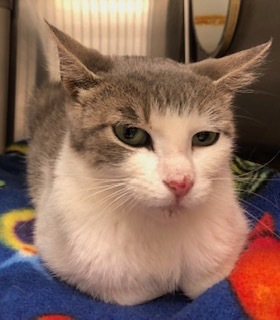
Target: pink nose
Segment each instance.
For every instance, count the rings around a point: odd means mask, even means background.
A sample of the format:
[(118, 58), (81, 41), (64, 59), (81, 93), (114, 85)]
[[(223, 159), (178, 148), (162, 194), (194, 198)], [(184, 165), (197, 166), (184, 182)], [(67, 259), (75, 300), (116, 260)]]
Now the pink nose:
[(186, 177), (182, 178), (184, 179), (178, 180), (172, 180), (164, 181), (164, 182), (168, 187), (176, 196), (181, 197), (182, 197), (187, 194), (194, 184), (193, 180), (190, 179)]

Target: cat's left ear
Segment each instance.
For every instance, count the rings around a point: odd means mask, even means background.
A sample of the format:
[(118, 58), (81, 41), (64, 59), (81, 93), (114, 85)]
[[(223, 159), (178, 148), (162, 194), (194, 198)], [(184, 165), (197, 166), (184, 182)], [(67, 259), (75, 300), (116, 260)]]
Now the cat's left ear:
[(272, 42), (271, 40), (263, 44), (222, 58), (216, 59), (210, 58), (190, 65), (191, 70), (200, 75), (209, 77), (213, 82), (221, 90), (234, 93), (248, 86), (256, 80), (259, 77), (258, 68), (264, 64), (266, 56), (268, 55)]
[[(94, 72), (90, 70), (86, 64), (87, 60), (90, 60), (86, 57), (91, 53), (91, 61), (101, 60), (102, 55), (97, 51), (88, 49), (72, 38), (56, 28), (46, 22), (52, 34), (53, 38), (56, 43), (58, 52), (59, 60), (61, 81), (67, 90), (73, 98), (77, 98), (81, 89), (88, 89), (97, 85), (101, 82), (102, 78)], [(102, 67), (101, 63), (97, 63), (95, 68), (92, 62), (91, 69), (93, 70), (102, 71)], [(105, 69), (105, 64), (103, 68)]]

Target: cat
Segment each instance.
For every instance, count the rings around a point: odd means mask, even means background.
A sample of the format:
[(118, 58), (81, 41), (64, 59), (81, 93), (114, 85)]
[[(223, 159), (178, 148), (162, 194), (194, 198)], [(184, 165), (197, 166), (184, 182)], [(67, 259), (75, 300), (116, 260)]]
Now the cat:
[(139, 304), (180, 289), (192, 300), (229, 275), (246, 244), (249, 231), (249, 224), (238, 201), (230, 168), (230, 163), (235, 144), (234, 96), (257, 79), (256, 69), (262, 65), (269, 51), (271, 41), (250, 49), (218, 59), (210, 59), (191, 64), (181, 64), (166, 58), (158, 58), (134, 56), (110, 57), (85, 47), (53, 26), (49, 25), (53, 39), (57, 46), (60, 68), (61, 81), (47, 83), (35, 92), (29, 103), (27, 122), (29, 134), (28, 175), (29, 193), (36, 210), (36, 217), (34, 237), (42, 261), (53, 274), (82, 291), (105, 302), (123, 305)]

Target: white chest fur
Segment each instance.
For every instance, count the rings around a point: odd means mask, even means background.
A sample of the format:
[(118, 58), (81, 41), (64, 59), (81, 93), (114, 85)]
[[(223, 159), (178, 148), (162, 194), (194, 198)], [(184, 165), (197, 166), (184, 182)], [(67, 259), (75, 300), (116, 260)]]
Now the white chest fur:
[(104, 193), (93, 192), (94, 184), (92, 168), (86, 167), (66, 144), (57, 163), (55, 172), (56, 178), (53, 185), (47, 185), (43, 196), (37, 207), (37, 219), (35, 237), (37, 246), (46, 265), (60, 277), (81, 290), (105, 301), (129, 305), (143, 302), (180, 288), (191, 297), (195, 297), (212, 285), (228, 275), (245, 243), (248, 229), (245, 219), (232, 191), (231, 181), (225, 182), (230, 186), (225, 198), (210, 197), (208, 201), (188, 212), (182, 212), (175, 217), (160, 219), (154, 218), (160, 214), (158, 209), (148, 212), (139, 206), (130, 211), (125, 207), (107, 205), (110, 200), (110, 188)]

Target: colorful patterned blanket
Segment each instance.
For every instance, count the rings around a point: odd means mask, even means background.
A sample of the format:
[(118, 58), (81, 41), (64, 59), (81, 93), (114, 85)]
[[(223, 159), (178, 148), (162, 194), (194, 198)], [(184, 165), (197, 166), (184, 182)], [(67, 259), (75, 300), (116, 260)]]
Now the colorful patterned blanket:
[(228, 278), (214, 286), (194, 301), (189, 301), (181, 292), (164, 296), (145, 304), (132, 307), (123, 307), (104, 303), (96, 301), (54, 278), (43, 268), (32, 240), (32, 229), (35, 216), (27, 196), (25, 174), (25, 153), (28, 147), (23, 143), (18, 143), (7, 149), (8, 153), (0, 156), (0, 320), (52, 320), (137, 319), (155, 319), (164, 320), (170, 319), (213, 320), (260, 319), (273, 320), (280, 319), (280, 175), (270, 169), (236, 158), (233, 162), (233, 170), (236, 175), (236, 186), (240, 194), (240, 200), (252, 223), (252, 228), (249, 245), (240, 257), (234, 270)]

